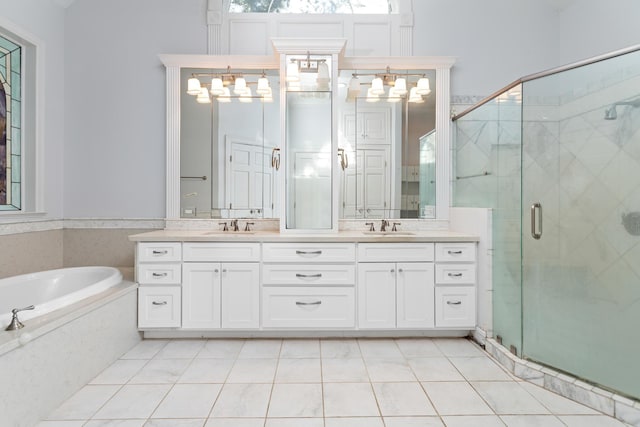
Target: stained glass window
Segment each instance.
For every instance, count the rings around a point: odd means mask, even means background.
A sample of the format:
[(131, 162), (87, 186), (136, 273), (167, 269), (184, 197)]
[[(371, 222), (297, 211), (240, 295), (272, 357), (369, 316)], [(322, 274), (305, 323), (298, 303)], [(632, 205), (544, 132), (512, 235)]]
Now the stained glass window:
[(4, 37), (0, 36), (0, 210), (21, 210), (22, 193), (21, 129), (22, 120), (21, 116), (22, 86), (21, 82), (22, 74), (22, 50), (21, 46)]

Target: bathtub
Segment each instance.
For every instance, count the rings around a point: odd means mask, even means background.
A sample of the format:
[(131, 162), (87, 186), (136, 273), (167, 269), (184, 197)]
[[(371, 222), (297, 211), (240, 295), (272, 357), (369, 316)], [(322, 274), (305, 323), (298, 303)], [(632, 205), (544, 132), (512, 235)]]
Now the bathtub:
[(104, 291), (122, 282), (122, 275), (118, 269), (110, 267), (78, 267), (53, 270), (16, 276), (0, 280), (0, 326), (4, 330), (10, 322), (12, 317), (11, 310), (16, 308), (20, 309), (34, 304), (35, 309), (19, 312), (19, 319), (24, 323), (28, 320), (49, 313)]
[[(119, 270), (109, 267), (82, 267), (54, 270), (17, 276), (0, 280), (0, 380), (0, 426), (33, 427), (106, 368), (139, 342), (141, 338), (137, 328), (137, 284), (123, 279)], [(10, 321), (12, 308), (22, 308), (34, 304), (35, 310), (19, 312), (19, 319), (26, 325), (22, 329), (11, 331), (3, 330)]]

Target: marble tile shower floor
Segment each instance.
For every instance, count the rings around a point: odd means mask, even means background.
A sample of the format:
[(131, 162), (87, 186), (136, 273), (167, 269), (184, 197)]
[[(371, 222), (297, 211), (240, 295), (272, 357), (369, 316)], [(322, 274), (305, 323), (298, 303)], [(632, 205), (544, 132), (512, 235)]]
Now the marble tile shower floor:
[(357, 339), (145, 340), (105, 370), (40, 423), (38, 427), (441, 427), (489, 427), (498, 426), (521, 427), (594, 427), (625, 426), (621, 422), (512, 376), (503, 369), (479, 347), (465, 339)]

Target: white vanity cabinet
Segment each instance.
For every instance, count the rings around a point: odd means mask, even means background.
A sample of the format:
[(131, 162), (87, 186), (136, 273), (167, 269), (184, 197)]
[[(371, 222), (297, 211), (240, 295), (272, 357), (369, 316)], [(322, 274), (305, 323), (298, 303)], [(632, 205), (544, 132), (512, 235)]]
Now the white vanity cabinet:
[(182, 329), (259, 329), (260, 255), (260, 243), (195, 243), (184, 243), (182, 287)]
[(358, 326), (361, 329), (391, 329), (434, 328), (434, 243), (372, 243), (370, 244), (360, 244), (358, 248)]
[(263, 243), (263, 254), (262, 326), (266, 328), (315, 328), (319, 329), (338, 328), (353, 328), (355, 324), (355, 244), (351, 243)]
[(435, 243), (435, 250), (435, 301), (435, 326), (441, 328), (475, 328), (476, 321), (476, 243)]

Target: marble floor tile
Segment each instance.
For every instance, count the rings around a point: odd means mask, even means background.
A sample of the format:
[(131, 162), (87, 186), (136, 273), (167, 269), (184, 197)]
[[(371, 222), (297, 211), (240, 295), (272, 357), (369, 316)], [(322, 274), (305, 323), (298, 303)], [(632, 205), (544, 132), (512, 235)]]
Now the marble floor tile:
[(217, 418), (265, 418), (270, 397), (272, 384), (225, 384), (211, 412), (210, 417)]
[(419, 381), (465, 381), (464, 377), (461, 374), (449, 360), (448, 358), (442, 357), (432, 357), (428, 358), (423, 358), (409, 359), (408, 363), (415, 375)]
[(211, 339), (206, 341), (204, 345), (196, 357), (197, 358), (231, 359), (236, 359), (245, 343), (245, 339)]
[(275, 383), (319, 383), (322, 381), (321, 370), (321, 363), (319, 358), (309, 359), (282, 359), (281, 357), (278, 364), (275, 379)]
[(509, 427), (566, 427), (556, 416), (550, 415), (504, 415), (500, 417), (504, 423)]
[(147, 340), (143, 340), (121, 357), (121, 359), (152, 359), (170, 340), (163, 340), (149, 339)]
[(339, 418), (325, 418), (325, 427), (385, 427), (383, 421), (382, 417), (343, 417)]
[(275, 384), (272, 391), (267, 418), (315, 418), (323, 416), (323, 401), (322, 384), (318, 383), (316, 384)]
[(380, 416), (372, 387), (370, 383), (326, 383), (323, 385), (324, 391), (325, 417), (363, 417)]
[(227, 382), (232, 383), (273, 383), (278, 363), (278, 359), (237, 359), (228, 376)]
[(323, 358), (321, 362), (322, 364), (322, 378), (323, 382), (369, 382), (369, 377), (363, 358), (358, 358), (341, 359), (337, 358)]
[(373, 387), (377, 399), (378, 405), (383, 417), (394, 416), (418, 416), (437, 415), (432, 405), (419, 382), (403, 382), (401, 383), (374, 383)]
[[(38, 427), (82, 427), (85, 425), (85, 421), (41, 421), (35, 426)], [(142, 426), (142, 424), (139, 425)]]
[(211, 418), (206, 421), (205, 427), (264, 427), (265, 422), (265, 418)]
[(280, 356), (280, 358), (320, 358), (320, 341), (317, 339), (293, 339), (283, 341)]
[(169, 392), (152, 415), (152, 418), (202, 418), (206, 420), (222, 387), (222, 384), (176, 384)]
[(487, 357), (450, 357), (449, 359), (452, 364), (457, 368), (467, 381), (510, 381), (514, 379), (492, 360)]
[(476, 390), (495, 412), (497, 414), (515, 415), (520, 414), (534, 415), (543, 414), (549, 414), (549, 411), (530, 394), (517, 382), (473, 382), (472, 385)]
[(371, 382), (388, 382), (411, 381), (417, 381), (416, 377), (405, 359), (366, 359), (365, 363)]
[(494, 413), (477, 392), (467, 382), (423, 382), (422, 384), (428, 396), (440, 415), (488, 415)]
[(402, 358), (404, 357), (399, 348), (393, 340), (389, 339), (369, 339), (363, 338), (358, 340), (358, 342), (363, 358)]
[(384, 417), (385, 426), (388, 427), (445, 427), (445, 426), (439, 417)]
[(226, 380), (234, 364), (235, 360), (229, 359), (213, 359), (205, 358), (203, 359), (194, 359), (181, 376), (178, 381), (178, 383), (224, 383)]
[(487, 357), (481, 348), (467, 339), (453, 338), (438, 338), (433, 341), (443, 354), (448, 357)]
[(146, 364), (139, 372), (130, 379), (129, 384), (172, 384), (176, 382), (185, 371), (192, 361), (189, 359), (153, 359)]
[(95, 419), (145, 419), (149, 417), (171, 388), (171, 385), (124, 385), (94, 416)]
[(84, 387), (66, 401), (55, 411), (47, 418), (50, 420), (85, 420), (89, 419), (110, 399), (118, 392), (121, 386), (113, 385), (89, 385)]
[(532, 395), (550, 411), (554, 414), (559, 415), (579, 415), (583, 414), (596, 415), (601, 415), (598, 412), (588, 407), (559, 395), (545, 389), (534, 384), (524, 382), (520, 384), (524, 389)]
[(443, 354), (435, 344), (432, 339), (414, 338), (399, 338), (394, 340), (399, 348), (403, 355), (407, 358), (432, 357), (443, 357)]
[(568, 427), (622, 427), (627, 425), (611, 417), (603, 415), (561, 415), (557, 417)]
[(255, 339), (251, 340), (246, 340), (237, 358), (245, 359), (261, 358), (278, 358), (280, 354), (282, 343), (282, 339)]
[(443, 416), (442, 419), (447, 427), (505, 427), (505, 425), (497, 415), (480, 415), (478, 416)]
[(195, 357), (202, 349), (204, 347), (205, 341), (196, 339), (183, 339), (178, 340), (172, 340), (158, 352), (154, 359), (190, 359)]
[(141, 427), (145, 426), (146, 421), (143, 419), (130, 419), (126, 420), (122, 419), (118, 420), (91, 420), (86, 423), (83, 427)]
[(267, 418), (265, 425), (265, 427), (324, 427), (324, 422), (323, 418)]
[(358, 343), (356, 339), (324, 339), (320, 341), (321, 351), (321, 358), (337, 358), (341, 359), (356, 358), (361, 358), (362, 356)]
[(119, 359), (103, 371), (90, 382), (90, 384), (119, 384), (121, 385), (126, 383), (136, 374), (137, 374), (148, 361), (143, 359)]
[(149, 419), (144, 425), (144, 427), (203, 427), (207, 419)]

